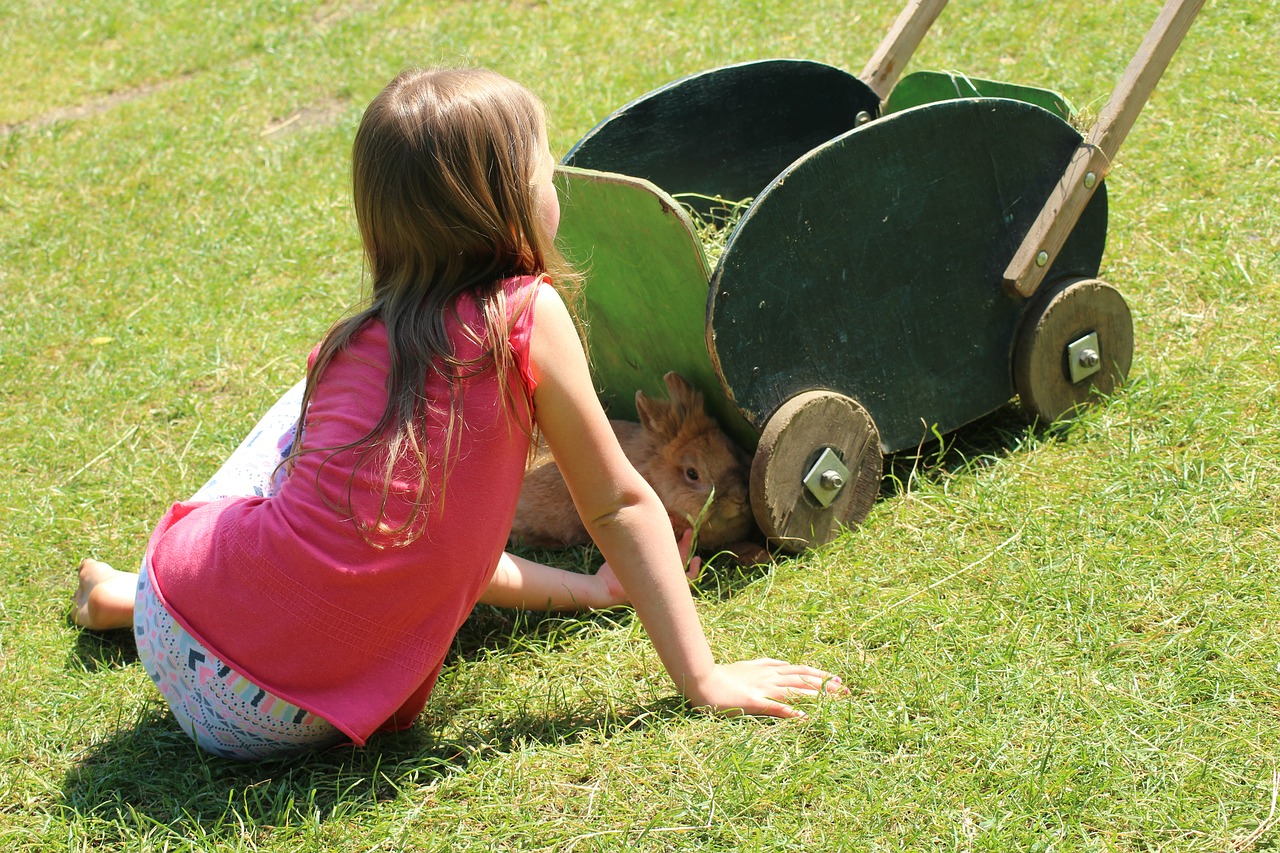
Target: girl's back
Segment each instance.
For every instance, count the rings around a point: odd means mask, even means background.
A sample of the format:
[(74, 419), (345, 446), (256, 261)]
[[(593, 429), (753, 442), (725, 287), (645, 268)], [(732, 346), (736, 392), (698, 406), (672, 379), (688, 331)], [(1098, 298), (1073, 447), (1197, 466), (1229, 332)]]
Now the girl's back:
[[(361, 442), (377, 424), (386, 403), (388, 342), (383, 323), (369, 321), (319, 377), (310, 401), (293, 470), (272, 497), (176, 505), (155, 532), (148, 552), (153, 580), (166, 605), (196, 638), (271, 692), (330, 719), (360, 743), (390, 717), (408, 722), (428, 694), (450, 641), (486, 585), (506, 541), (529, 448), (531, 409), (511, 412), (492, 369), (458, 383), (456, 412), (462, 419), (445, 454), (450, 394), (445, 378), (430, 372), (423, 393), (433, 404), (423, 434), (429, 437), (428, 459), (448, 461), (448, 485), (437, 463), (420, 500), (416, 464), (400, 465), (389, 490), (384, 482), (385, 450)], [(505, 283), (506, 302), (515, 316), (509, 341), (516, 369), (508, 378), (518, 386), (508, 400), (529, 401), (533, 390), (527, 366), (535, 279), (523, 278)], [(464, 294), (450, 332), (460, 358), (483, 355), (474, 337), (480, 326), (475, 300)], [(403, 528), (418, 504), (422, 512), (400, 535), (387, 532)]]

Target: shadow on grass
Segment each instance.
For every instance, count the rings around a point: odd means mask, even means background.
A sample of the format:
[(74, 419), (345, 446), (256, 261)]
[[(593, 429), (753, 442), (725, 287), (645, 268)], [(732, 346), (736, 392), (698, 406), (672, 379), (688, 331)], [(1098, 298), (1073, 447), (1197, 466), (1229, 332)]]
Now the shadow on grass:
[[(60, 805), (91, 845), (107, 847), (137, 842), (143, 835), (179, 838), (211, 848), (231, 839), (354, 819), (404, 795), (421, 797), (423, 788), (466, 771), (473, 764), (531, 744), (564, 744), (641, 729), (685, 713), (683, 702), (674, 697), (649, 705), (513, 715), (495, 714), (450, 735), (459, 697), (444, 696), (430, 703), (421, 718), (407, 731), (375, 736), (363, 749), (348, 745), (289, 758), (243, 763), (204, 754), (182, 730), (157, 696), (134, 722), (91, 747), (65, 776)], [(582, 633), (612, 628), (634, 617), (629, 610), (579, 614), (516, 613), (480, 605), (457, 634), (445, 666), (490, 654), (519, 655), (526, 649), (544, 650), (566, 644)], [(84, 631), (70, 656), (88, 671), (127, 666), (138, 661), (130, 631), (98, 633)], [(590, 559), (578, 554), (565, 559)]]
[(103, 844), (137, 837), (139, 831), (162, 826), (187, 839), (206, 837), (210, 842), (242, 836), (247, 830), (305, 826), (350, 818), (464, 770), (476, 759), (510, 751), (516, 743), (570, 743), (588, 734), (633, 729), (654, 718), (679, 713), (677, 703), (630, 711), (624, 716), (577, 716), (504, 719), (464, 739), (439, 739), (422, 723), (405, 732), (379, 736), (363, 749), (347, 746), (291, 759), (245, 763), (210, 757), (198, 751), (167, 714), (153, 711), (132, 730), (121, 733), (94, 748), (66, 778), (62, 805), (80, 818), (82, 825), (95, 827), (96, 841)]
[(78, 666), (88, 672), (96, 672), (124, 667), (137, 663), (139, 659), (136, 645), (130, 630), (116, 630), (101, 632), (78, 629), (76, 644), (70, 655), (74, 666)]
[(423, 719), (407, 731), (376, 736), (363, 749), (348, 745), (285, 759), (245, 763), (202, 754), (157, 700), (133, 724), (92, 747), (66, 776), (60, 801), (69, 821), (94, 846), (114, 847), (158, 834), (213, 847), (232, 839), (315, 828), (332, 821), (355, 820), (384, 804), (405, 797), (422, 797), (422, 789), (467, 770), (471, 764), (531, 744), (570, 744), (581, 739), (639, 729), (684, 713), (682, 703), (674, 699), (619, 712), (505, 717), (456, 737), (440, 738), (441, 720)]
[(1030, 423), (1014, 401), (1005, 406), (946, 435), (932, 435), (923, 440), (918, 448), (901, 451), (886, 458), (880, 499), (887, 499), (909, 492), (915, 482), (936, 481), (962, 473), (975, 473), (995, 465), (1027, 445), (1057, 440), (1068, 434), (1075, 422), (1067, 418), (1050, 424)]

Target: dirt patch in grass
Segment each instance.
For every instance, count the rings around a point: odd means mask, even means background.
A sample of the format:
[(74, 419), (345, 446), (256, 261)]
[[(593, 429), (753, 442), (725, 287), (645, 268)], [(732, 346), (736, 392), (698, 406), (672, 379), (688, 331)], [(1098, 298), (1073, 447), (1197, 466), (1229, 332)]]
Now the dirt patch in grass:
[(189, 75), (183, 75), (173, 79), (145, 84), (109, 93), (81, 104), (56, 108), (27, 120), (5, 124), (0, 122), (0, 135), (8, 135), (20, 129), (33, 130), (49, 126), (59, 122), (80, 120), (102, 114), (123, 104), (143, 99), (170, 88)]
[(298, 108), (285, 117), (271, 119), (260, 132), (260, 137), (277, 137), (309, 128), (334, 125), (349, 103), (348, 100), (335, 96), (316, 104)]
[(375, 8), (377, 4), (373, 2), (363, 2), (351, 3), (344, 0), (332, 0), (326, 3), (312, 13), (312, 21), (323, 31), (342, 21)]
[[(185, 74), (176, 78), (113, 92), (77, 105), (56, 108), (37, 116), (18, 122), (0, 124), (0, 136), (7, 136), (19, 130), (37, 130), (61, 122), (77, 121), (103, 114), (123, 104), (137, 101), (164, 91), (190, 76)], [(298, 108), (284, 116), (274, 117), (265, 124), (260, 132), (261, 137), (276, 137), (305, 129), (333, 125), (349, 104), (348, 100), (334, 95), (318, 103)]]

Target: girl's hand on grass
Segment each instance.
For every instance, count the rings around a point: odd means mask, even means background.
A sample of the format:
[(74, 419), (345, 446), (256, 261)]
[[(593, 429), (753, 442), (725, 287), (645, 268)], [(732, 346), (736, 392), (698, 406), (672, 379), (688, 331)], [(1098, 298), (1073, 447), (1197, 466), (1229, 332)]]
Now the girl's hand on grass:
[[(602, 609), (629, 604), (630, 599), (610, 565), (605, 561), (594, 575), (601, 587), (601, 600), (597, 608)], [(690, 555), (693, 538), (693, 530), (686, 530), (678, 542), (679, 550), (682, 562), (686, 567), (686, 576), (691, 584), (697, 579), (702, 567), (701, 558)]]
[(686, 691), (686, 696), (694, 707), (702, 707), (727, 715), (749, 715), (788, 718), (806, 718), (806, 714), (789, 703), (799, 697), (811, 698), (822, 695), (845, 696), (849, 694), (839, 677), (823, 670), (773, 659), (759, 659), (715, 666), (697, 687)]

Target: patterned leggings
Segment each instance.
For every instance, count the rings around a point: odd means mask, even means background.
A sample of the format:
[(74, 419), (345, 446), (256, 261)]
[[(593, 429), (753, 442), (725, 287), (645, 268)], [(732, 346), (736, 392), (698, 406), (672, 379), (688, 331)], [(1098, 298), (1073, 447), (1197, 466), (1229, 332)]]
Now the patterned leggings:
[[(225, 757), (245, 760), (258, 759), (327, 746), (343, 741), (346, 736), (329, 722), (270, 693), (228, 665), (188, 633), (162, 605), (150, 581), (149, 564), (144, 560), (139, 576), (134, 625), (140, 660), (180, 724), (203, 750)], [(212, 479), (195, 494), (193, 500), (211, 500), (234, 495), (267, 496), (275, 492), (283, 475), (275, 470), (293, 444), (303, 387), (301, 383), (287, 392), (268, 412)]]

